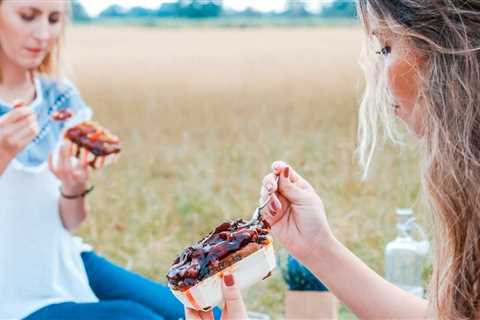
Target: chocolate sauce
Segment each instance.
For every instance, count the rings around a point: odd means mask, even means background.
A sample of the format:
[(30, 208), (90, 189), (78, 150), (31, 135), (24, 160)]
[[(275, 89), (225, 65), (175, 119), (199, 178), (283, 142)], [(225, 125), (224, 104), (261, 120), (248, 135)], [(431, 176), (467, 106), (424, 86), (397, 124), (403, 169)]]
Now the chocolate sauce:
[(266, 222), (261, 222), (254, 224), (249, 224), (242, 219), (238, 219), (230, 222), (226, 222), (220, 225), (212, 232), (202, 240), (192, 246), (185, 248), (181, 254), (176, 259), (171, 267), (167, 277), (170, 284), (183, 291), (193, 286), (227, 266), (221, 266), (221, 260), (231, 254), (243, 248), (250, 243), (266, 244), (268, 241), (268, 236), (270, 228)]
[(62, 109), (53, 113), (51, 117), (53, 121), (65, 121), (72, 117), (74, 115), (67, 109)]

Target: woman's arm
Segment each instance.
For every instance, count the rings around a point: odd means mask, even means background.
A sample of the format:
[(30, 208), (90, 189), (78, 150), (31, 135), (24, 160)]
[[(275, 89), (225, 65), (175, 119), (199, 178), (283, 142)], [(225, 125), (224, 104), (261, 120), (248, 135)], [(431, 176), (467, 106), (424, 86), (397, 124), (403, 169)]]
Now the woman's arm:
[[(72, 231), (76, 230), (86, 218), (88, 214), (88, 203), (84, 197), (73, 199), (68, 199), (61, 195), (59, 202), (59, 208), (61, 220), (63, 225), (67, 230)], [(64, 186), (61, 188), (61, 192), (65, 195), (70, 196), (79, 195), (85, 191), (86, 187), (82, 186), (79, 188), (68, 188)]]
[(78, 228), (82, 222), (87, 218), (88, 208), (85, 198), (82, 194), (86, 191), (89, 178), (89, 167), (86, 159), (83, 159), (83, 162), (76, 161), (72, 161), (73, 157), (73, 146), (70, 141), (59, 149), (58, 156), (58, 160), (55, 165), (51, 154), (49, 157), (49, 166), (50, 170), (61, 182), (61, 195), (59, 201), (59, 212), (63, 225), (67, 230), (72, 231)]
[(313, 244), (310, 250), (311, 254), (301, 258), (302, 262), (351, 310), (361, 319), (421, 319), (427, 317), (427, 301), (405, 291), (395, 286), (382, 278), (337, 240), (332, 239), (331, 243)]

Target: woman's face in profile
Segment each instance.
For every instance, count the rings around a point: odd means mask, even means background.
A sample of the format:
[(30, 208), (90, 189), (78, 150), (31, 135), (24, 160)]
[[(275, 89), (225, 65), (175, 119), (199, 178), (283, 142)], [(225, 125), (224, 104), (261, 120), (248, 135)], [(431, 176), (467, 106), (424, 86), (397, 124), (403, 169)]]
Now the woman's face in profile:
[[(406, 38), (389, 31), (385, 28), (374, 27), (372, 30), (373, 36), (378, 43), (379, 49), (379, 59), (383, 59), (384, 70), (387, 81), (388, 89), (393, 99), (393, 106), (395, 110), (395, 115), (405, 122), (408, 126), (416, 135), (421, 136), (423, 131), (421, 118), (422, 112), (421, 101), (419, 101), (419, 88), (420, 82), (419, 75), (423, 65), (425, 63), (425, 59), (410, 43)], [(375, 27), (379, 24), (371, 24)]]

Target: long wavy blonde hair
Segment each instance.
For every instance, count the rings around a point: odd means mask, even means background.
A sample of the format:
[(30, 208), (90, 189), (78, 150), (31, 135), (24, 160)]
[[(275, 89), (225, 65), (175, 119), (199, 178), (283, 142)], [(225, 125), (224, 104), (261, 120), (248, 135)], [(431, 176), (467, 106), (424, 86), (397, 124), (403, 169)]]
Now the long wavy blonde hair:
[[(417, 72), (420, 80), (417, 106), (421, 111), (423, 162), (422, 180), (425, 194), (433, 214), (436, 248), (433, 273), (428, 295), (430, 303), (429, 314), (438, 319), (473, 319), (479, 315), (480, 301), (480, 0), (475, 0), (359, 0), (358, 9), (367, 33), (368, 44), (372, 43), (371, 17), (380, 22), (382, 26), (406, 39), (407, 43), (426, 57), (426, 64)], [(391, 94), (387, 87), (381, 59), (371, 57), (371, 51), (366, 48), (363, 63), (367, 84), (360, 110), (359, 137), (359, 158), (366, 174), (374, 154), (380, 132), (396, 141), (400, 138), (393, 113)]]

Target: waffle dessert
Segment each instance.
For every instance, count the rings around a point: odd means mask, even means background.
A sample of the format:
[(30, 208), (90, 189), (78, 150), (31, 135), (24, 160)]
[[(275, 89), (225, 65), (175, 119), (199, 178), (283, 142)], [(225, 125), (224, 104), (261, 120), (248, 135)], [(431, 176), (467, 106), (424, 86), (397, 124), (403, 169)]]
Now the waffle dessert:
[(121, 150), (120, 142), (119, 138), (110, 133), (107, 129), (103, 128), (97, 123), (90, 121), (86, 121), (70, 128), (65, 133), (65, 138), (73, 143), (74, 148), (73, 153), (78, 159), (82, 160), (86, 159), (88, 163), (92, 168), (97, 169), (102, 168), (116, 160)]
[(168, 283), (174, 294), (186, 305), (197, 310), (208, 310), (222, 302), (223, 296), (221, 286), (223, 272), (228, 271), (234, 274), (237, 284), (243, 289), (269, 276), (275, 267), (275, 260), (272, 239), (269, 233), (271, 229), (266, 222), (261, 222), (250, 224), (241, 219), (220, 224), (216, 229), (203, 239), (190, 247), (185, 248), (173, 263), (167, 276)]

